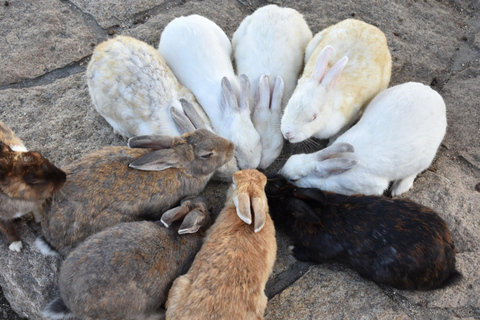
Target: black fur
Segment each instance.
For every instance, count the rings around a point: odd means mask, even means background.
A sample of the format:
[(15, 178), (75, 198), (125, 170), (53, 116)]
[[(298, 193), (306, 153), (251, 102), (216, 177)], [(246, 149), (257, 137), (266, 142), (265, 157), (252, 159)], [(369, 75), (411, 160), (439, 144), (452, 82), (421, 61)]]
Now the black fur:
[[(268, 180), (266, 189), (271, 215), (277, 228), (284, 230), (296, 243), (291, 253), (298, 259), (317, 262), (336, 261), (348, 264), (362, 276), (373, 281), (401, 289), (410, 289), (429, 290), (451, 283), (452, 278), (458, 278), (459, 272), (455, 270), (455, 251), (449, 230), (443, 219), (431, 209), (405, 199), (392, 199), (383, 197), (358, 195), (348, 196), (327, 192), (316, 189), (304, 189), (295, 187), (279, 175)], [(312, 214), (318, 219), (315, 223)]]

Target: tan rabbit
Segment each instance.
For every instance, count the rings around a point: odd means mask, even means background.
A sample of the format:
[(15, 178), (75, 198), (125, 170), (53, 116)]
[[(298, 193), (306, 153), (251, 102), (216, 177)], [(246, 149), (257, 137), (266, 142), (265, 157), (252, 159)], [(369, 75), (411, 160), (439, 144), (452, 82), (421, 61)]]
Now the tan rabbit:
[[(226, 203), (213, 226), (209, 229), (203, 245), (196, 257), (188, 273), (178, 278), (171, 287), (166, 305), (166, 319), (262, 319), (267, 303), (267, 298), (264, 292), (266, 282), (273, 269), (277, 249), (274, 226), (269, 214), (267, 201), (264, 189), (267, 180), (263, 174), (256, 170), (243, 170), (234, 174), (233, 183), (229, 190)], [(255, 227), (251, 225), (252, 221)]]
[(22, 142), (13, 132), (10, 128), (0, 121), (0, 232), (4, 233), (7, 239), (7, 244), (12, 251), (20, 252), (23, 246), (19, 235), (18, 235), (12, 222), (13, 219), (20, 217), (29, 212), (33, 212), (37, 221), (40, 219), (38, 208), (49, 198), (62, 187), (66, 179), (66, 174), (48, 161), (40, 153), (27, 150)]

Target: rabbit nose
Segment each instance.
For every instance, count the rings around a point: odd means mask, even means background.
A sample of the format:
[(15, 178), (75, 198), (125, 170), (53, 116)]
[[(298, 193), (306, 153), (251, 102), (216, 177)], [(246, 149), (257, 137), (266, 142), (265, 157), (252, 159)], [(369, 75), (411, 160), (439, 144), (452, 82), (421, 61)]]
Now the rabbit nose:
[(285, 132), (284, 135), (287, 140), (290, 140), (294, 138), (294, 134), (293, 131), (289, 130)]

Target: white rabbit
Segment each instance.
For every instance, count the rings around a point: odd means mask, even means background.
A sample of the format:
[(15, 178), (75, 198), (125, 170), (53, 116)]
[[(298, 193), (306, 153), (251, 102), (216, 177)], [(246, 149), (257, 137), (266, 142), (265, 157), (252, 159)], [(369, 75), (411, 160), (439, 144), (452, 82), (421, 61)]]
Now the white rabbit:
[[(361, 112), (371, 99), (381, 91), (387, 88), (391, 73), (391, 57), (387, 44), (386, 38), (382, 31), (375, 27), (359, 20), (347, 19), (320, 32), (311, 40), (307, 47), (305, 59), (306, 63), (304, 71), (292, 96), (288, 102), (281, 120), (281, 130), (284, 137), (292, 143), (300, 142), (313, 136), (320, 139), (324, 139), (339, 135), (349, 128), (358, 118)], [(331, 66), (335, 61), (336, 63), (327, 71), (327, 66)]]
[(92, 101), (96, 109), (114, 129), (116, 133), (128, 138), (139, 135), (155, 134), (177, 136), (181, 134), (170, 116), (169, 108), (172, 104), (177, 110), (182, 110), (179, 99), (184, 98), (191, 103), (206, 125), (210, 126), (208, 118), (202, 109), (197, 103), (192, 93), (180, 84), (157, 50), (146, 43), (127, 36), (120, 36), (104, 42), (95, 49), (87, 70), (87, 81)]
[(334, 144), (316, 153), (295, 155), (290, 158), (280, 172), (284, 176), (299, 187), (312, 187), (348, 195), (355, 194), (380, 195), (388, 188), (389, 182), (393, 180), (392, 195), (397, 196), (409, 190), (418, 174), (429, 167), (446, 132), (446, 107), (442, 98), (436, 91), (420, 83), (410, 82), (389, 88), (378, 95), (370, 102), (359, 122), (339, 137)]
[[(298, 79), (304, 65), (303, 61), (307, 44), (312, 38), (312, 33), (302, 15), (296, 10), (289, 8), (282, 8), (275, 5), (268, 5), (258, 9), (251, 15), (244, 19), (234, 34), (232, 40), (237, 73), (247, 75), (253, 85), (258, 83), (262, 75), (270, 75), (270, 89), (273, 89), (276, 76), (281, 76), (285, 84), (284, 101), (288, 101), (294, 90)], [(252, 90), (251, 99), (253, 100), (255, 91)]]
[[(208, 116), (216, 133), (234, 142), (235, 146), (235, 156), (240, 168), (256, 168), (260, 162), (261, 154), (260, 137), (253, 124), (250, 117), (249, 101), (249, 85), (244, 77), (241, 95), (239, 81), (234, 72), (231, 59), (232, 55), (231, 43), (226, 35), (218, 25), (204, 17), (197, 15), (176, 18), (166, 26), (161, 36), (158, 49), (168, 65), (176, 75), (182, 84), (192, 91)], [(240, 108), (237, 101), (240, 94)]]

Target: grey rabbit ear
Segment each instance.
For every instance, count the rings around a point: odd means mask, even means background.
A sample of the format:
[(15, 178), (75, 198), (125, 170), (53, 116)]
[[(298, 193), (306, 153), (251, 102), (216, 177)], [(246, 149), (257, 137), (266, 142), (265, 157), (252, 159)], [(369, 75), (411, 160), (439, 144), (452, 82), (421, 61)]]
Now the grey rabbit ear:
[(315, 159), (319, 161), (322, 161), (336, 156), (341, 153), (352, 153), (354, 152), (354, 148), (351, 144), (342, 142), (340, 143), (336, 143), (321, 150), (315, 153)]
[(204, 212), (200, 210), (195, 209), (187, 214), (178, 231), (179, 235), (180, 234), (196, 233), (200, 228), (210, 225), (210, 217), (208, 211)]
[(291, 198), (287, 204), (286, 209), (296, 220), (308, 223), (315, 223), (317, 224), (321, 222), (320, 219), (310, 206), (303, 201), (295, 198)]
[(222, 95), (221, 106), (223, 111), (225, 111), (228, 109), (238, 109), (238, 106), (236, 97), (233, 89), (230, 82), (227, 77), (223, 77), (222, 80), (221, 84), (222, 88)]
[(140, 136), (131, 137), (128, 141), (128, 146), (131, 148), (149, 148), (160, 149), (169, 148), (173, 146), (178, 144), (185, 143), (185, 140), (180, 137), (175, 137), (164, 135), (144, 135)]
[(326, 207), (328, 203), (327, 196), (322, 190), (314, 188), (297, 188), (293, 190), (293, 195), (295, 198), (302, 199), (309, 199), (313, 200), (317, 202), (321, 205)]
[(329, 159), (319, 162), (316, 166), (316, 174), (321, 178), (325, 178), (329, 176), (334, 175), (340, 174), (347, 171), (351, 169), (359, 163), (359, 161), (354, 159), (342, 158), (333, 158)]
[(194, 107), (190, 102), (183, 98), (181, 98), (180, 101), (181, 104), (185, 114), (196, 129), (200, 129), (205, 128), (203, 129), (208, 129), (205, 123), (198, 113)]
[(245, 74), (241, 74), (239, 77), (241, 86), (241, 92), (239, 101), (239, 105), (240, 109), (245, 110), (250, 110), (250, 105), (249, 101), (250, 93), (250, 82), (248, 78)]
[(192, 132), (196, 130), (196, 129), (192, 122), (187, 117), (187, 116), (176, 108), (172, 106), (170, 106), (169, 110), (172, 117), (172, 118), (182, 133)]
[(177, 153), (174, 149), (165, 149), (151, 152), (145, 155), (130, 163), (130, 167), (137, 170), (148, 171), (161, 171), (170, 168), (182, 168), (184, 162), (179, 159), (181, 159)]

